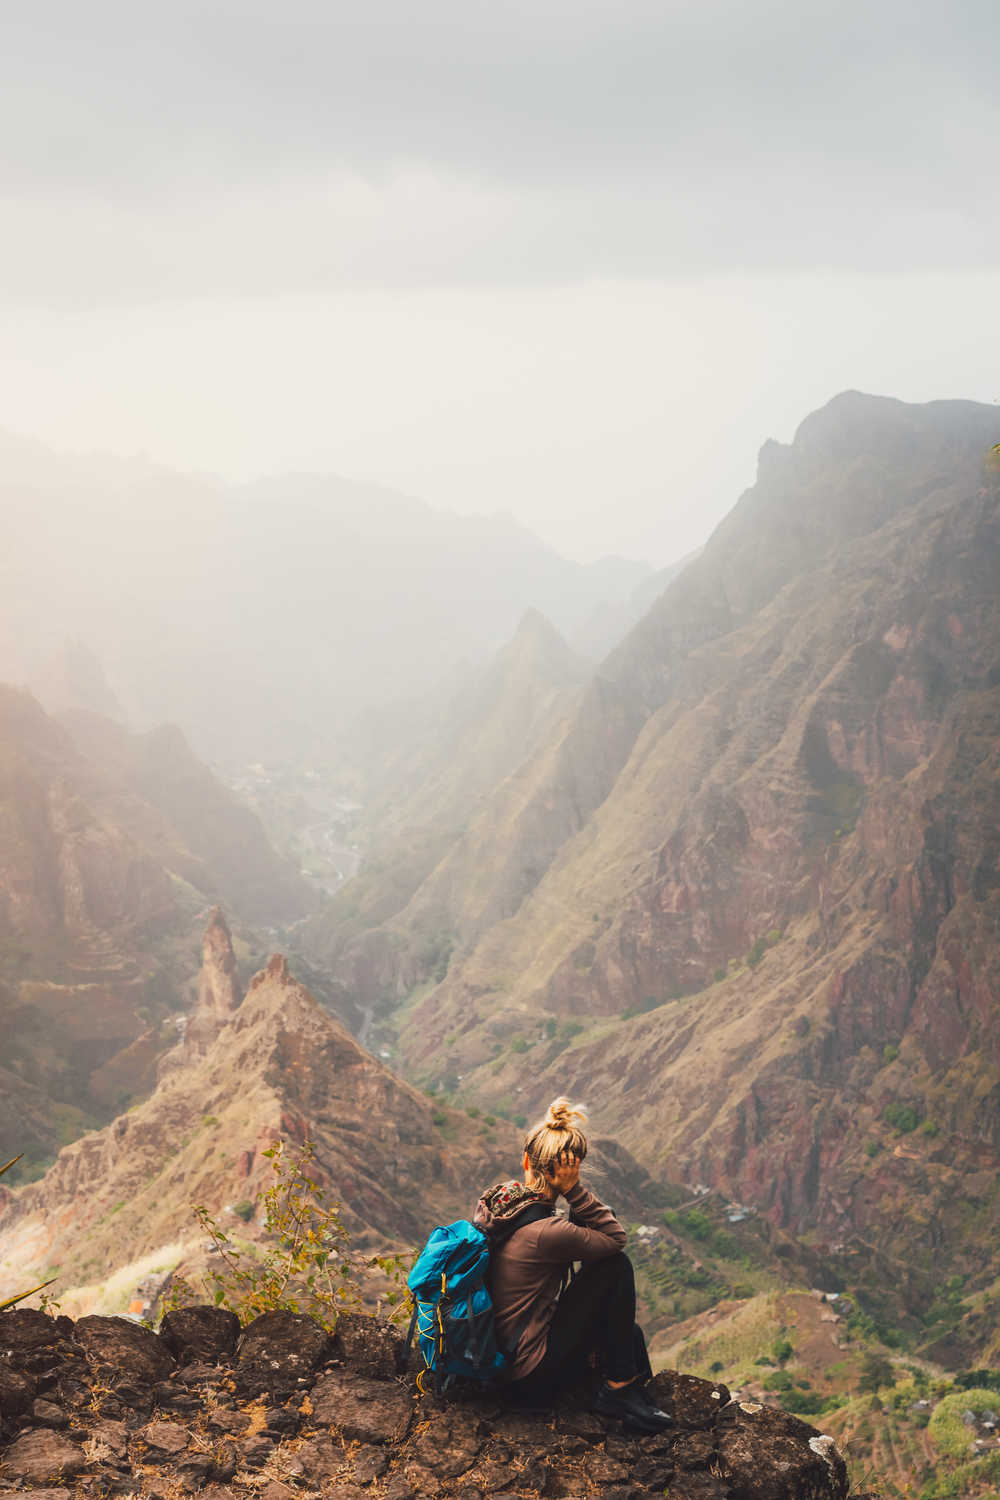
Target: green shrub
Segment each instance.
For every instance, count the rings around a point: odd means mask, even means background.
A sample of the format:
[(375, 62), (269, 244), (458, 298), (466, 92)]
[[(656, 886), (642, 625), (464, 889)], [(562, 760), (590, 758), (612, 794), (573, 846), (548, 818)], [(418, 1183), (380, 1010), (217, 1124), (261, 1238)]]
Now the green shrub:
[(886, 1357), (873, 1352), (867, 1352), (864, 1357), (857, 1387), (859, 1393), (876, 1393), (880, 1388), (894, 1386), (896, 1378), (894, 1367)]
[[(237, 1209), (248, 1209), (247, 1220), (260, 1208), (265, 1239), (259, 1246), (233, 1241), (201, 1204), (192, 1210), (201, 1230), (209, 1236), (218, 1255), (217, 1267), (206, 1274), (211, 1301), (237, 1313), (245, 1322), (264, 1312), (282, 1310), (312, 1315), (329, 1333), (334, 1331), (339, 1312), (345, 1308), (360, 1311), (359, 1277), (363, 1267), (381, 1270), (394, 1285), (384, 1301), (401, 1317), (406, 1305), (402, 1291), (404, 1269), (400, 1258), (376, 1256), (361, 1260), (349, 1251), (349, 1236), (341, 1221), (341, 1206), (334, 1198), (327, 1202), (325, 1190), (314, 1175), (312, 1144), (306, 1141), (292, 1157), (285, 1154), (285, 1142), (276, 1139), (262, 1155), (270, 1160), (274, 1183), (252, 1203), (237, 1205)], [(205, 1301), (179, 1277), (174, 1282), (164, 1312), (193, 1301)]]
[(918, 1122), (918, 1118), (914, 1109), (909, 1105), (904, 1104), (899, 1101), (891, 1101), (884, 1109), (883, 1116), (886, 1121), (901, 1133), (909, 1133), (916, 1129)]
[(922, 1134), (930, 1138), (937, 1137), (940, 1132), (940, 1127), (933, 1121), (929, 1119), (925, 1119), (921, 1125), (920, 1130)]
[(899, 1058), (899, 1046), (888, 1042), (883, 1049), (882, 1055), (884, 1064), (889, 1064)]
[(763, 1381), (764, 1390), (786, 1392), (792, 1390), (794, 1383), (792, 1376), (785, 1370), (779, 1369), (765, 1377)]
[(866, 1144), (865, 1148), (866, 1154), (869, 1158), (873, 1158), (881, 1152), (883, 1148), (881, 1143), (876, 1140), (869, 1140)]
[(766, 938), (760, 936), (754, 942), (746, 958), (746, 963), (752, 968), (757, 966), (763, 958), (768, 946)]
[(984, 1388), (971, 1388), (967, 1390), (954, 1391), (939, 1402), (931, 1416), (928, 1428), (929, 1434), (940, 1452), (952, 1458), (966, 1457), (970, 1442), (970, 1430), (962, 1423), (961, 1415), (966, 1409), (978, 1413), (988, 1410), (995, 1410), (997, 1406), (997, 1396), (995, 1391)]
[(432, 1124), (436, 1127), (440, 1128), (447, 1124), (447, 1115), (442, 1112), (435, 1112), (432, 1116)]
[(232, 1206), (232, 1212), (245, 1223), (251, 1222), (254, 1212), (254, 1204), (249, 1200), (244, 1200)]
[(811, 1391), (805, 1392), (797, 1390), (792, 1390), (782, 1395), (781, 1404), (785, 1410), (797, 1415), (818, 1415), (830, 1409), (830, 1398), (816, 1392)]
[(954, 1376), (954, 1385), (962, 1389), (968, 1389), (975, 1388), (991, 1390), (1000, 1394), (1000, 1371), (989, 1369), (977, 1369), (971, 1371), (959, 1373)]

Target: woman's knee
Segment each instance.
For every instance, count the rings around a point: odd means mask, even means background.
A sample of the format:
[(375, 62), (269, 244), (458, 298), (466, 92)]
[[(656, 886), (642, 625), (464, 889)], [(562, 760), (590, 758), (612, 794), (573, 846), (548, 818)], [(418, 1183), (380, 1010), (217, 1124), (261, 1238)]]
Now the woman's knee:
[(623, 1250), (583, 1265), (578, 1275), (584, 1277), (590, 1282), (617, 1286), (622, 1285), (634, 1287), (635, 1282), (634, 1271), (630, 1258)]

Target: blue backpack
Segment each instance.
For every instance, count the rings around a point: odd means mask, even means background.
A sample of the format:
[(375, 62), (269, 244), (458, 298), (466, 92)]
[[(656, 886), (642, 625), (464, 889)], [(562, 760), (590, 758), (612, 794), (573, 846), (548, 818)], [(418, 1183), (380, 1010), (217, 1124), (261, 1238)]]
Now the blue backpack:
[(432, 1374), (439, 1394), (461, 1376), (483, 1383), (499, 1378), (509, 1361), (496, 1339), (492, 1298), (488, 1282), (490, 1250), (527, 1224), (552, 1215), (552, 1207), (537, 1204), (520, 1214), (507, 1232), (488, 1236), (467, 1219), (434, 1229), (409, 1274), (408, 1285), (415, 1303), (407, 1341), (409, 1349), (416, 1331), (424, 1368), (418, 1379), (418, 1388), (423, 1392), (426, 1375)]

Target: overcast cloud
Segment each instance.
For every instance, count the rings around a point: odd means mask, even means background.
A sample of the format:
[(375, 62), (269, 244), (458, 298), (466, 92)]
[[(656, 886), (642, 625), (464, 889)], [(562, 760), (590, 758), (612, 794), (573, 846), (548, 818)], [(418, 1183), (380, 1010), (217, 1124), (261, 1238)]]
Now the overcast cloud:
[[(0, 356), (0, 423), (61, 443), (150, 451), (168, 461), (245, 476), (259, 468), (342, 467), (467, 509), (504, 505), (578, 556), (643, 543), (663, 562), (678, 528), (666, 523), (678, 490), (697, 495), (701, 531), (752, 477), (752, 450), (847, 384), (910, 398), (999, 395), (987, 350), (1000, 342), (1000, 197), (994, 188), (1000, 123), (1000, 12), (992, 0), (811, 3), (807, 0), (669, 0), (365, 3), (160, 0), (52, 4), (6, 7), (0, 27), (0, 287), (7, 334)], [(729, 406), (730, 441), (720, 444), (716, 423)]]

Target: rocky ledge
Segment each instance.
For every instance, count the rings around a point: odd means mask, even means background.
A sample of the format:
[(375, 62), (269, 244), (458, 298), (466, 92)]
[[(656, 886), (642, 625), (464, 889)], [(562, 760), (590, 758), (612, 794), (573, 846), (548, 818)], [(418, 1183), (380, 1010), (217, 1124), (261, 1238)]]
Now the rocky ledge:
[(158, 1333), (123, 1318), (92, 1316), (75, 1321), (24, 1309), (0, 1314), (0, 1497), (28, 1494), (35, 1500), (66, 1500), (72, 1495), (173, 1498), (198, 1491), (204, 1500), (259, 1494), (263, 1500), (318, 1497), (330, 1500), (415, 1500), (415, 1496), (461, 1500), (602, 1496), (614, 1500), (669, 1495), (670, 1500), (844, 1500), (848, 1490), (845, 1466), (831, 1439), (777, 1408), (732, 1402), (725, 1387), (669, 1371), (655, 1377), (656, 1398), (675, 1417), (676, 1428), (661, 1436), (634, 1436), (589, 1411), (584, 1392), (549, 1414), (523, 1414), (481, 1395), (443, 1400), (417, 1392), (397, 1329), (360, 1315), (342, 1314), (333, 1338), (308, 1317), (281, 1311), (265, 1314), (243, 1327), (229, 1311), (198, 1305), (167, 1314)]

